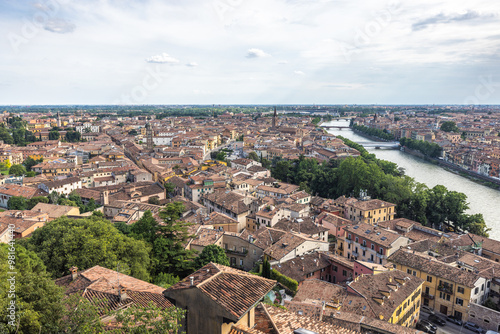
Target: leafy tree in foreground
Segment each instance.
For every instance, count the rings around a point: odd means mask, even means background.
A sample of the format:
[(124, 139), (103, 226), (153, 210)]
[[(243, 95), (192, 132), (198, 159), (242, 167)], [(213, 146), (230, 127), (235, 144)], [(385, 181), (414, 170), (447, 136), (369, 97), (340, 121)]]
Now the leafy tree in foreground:
[(451, 121), (446, 121), (444, 122), (443, 122), (440, 128), (442, 131), (449, 132), (458, 132), (460, 131), (455, 122)]
[(231, 265), (230, 264), (229, 260), (226, 254), (224, 249), (217, 245), (207, 245), (195, 260), (195, 269), (199, 269), (211, 262), (216, 263), (227, 266)]
[[(8, 260), (10, 246), (7, 244), (0, 244), (0, 333), (16, 333), (20, 334), (41, 333), (54, 333), (59, 332), (58, 328), (64, 308), (61, 303), (63, 296), (63, 289), (57, 286), (46, 271), (46, 267), (41, 260), (34, 252), (30, 251), (19, 245), (15, 245), (15, 269), (10, 268)], [(10, 318), (7, 308), (12, 299), (8, 296), (10, 287), (10, 280), (13, 275), (8, 272), (16, 271), (15, 277), (16, 313), (15, 326), (9, 325)]]
[(119, 328), (111, 333), (149, 334), (147, 333), (178, 333), (181, 327), (181, 321), (184, 317), (186, 311), (179, 308), (173, 307), (165, 309), (160, 308), (151, 301), (147, 307), (143, 307), (136, 304), (124, 310), (117, 311), (115, 314), (116, 319), (120, 324)]
[(116, 270), (118, 264), (125, 264), (129, 266), (122, 272), (148, 282), (149, 276), (148, 270), (150, 265), (149, 248), (144, 242), (123, 235), (108, 221), (96, 216), (82, 219), (72, 219), (65, 217), (61, 217), (34, 231), (31, 237), (22, 241), (28, 249), (35, 251), (39, 257), (43, 260), (53, 277), (62, 277), (71, 266), (76, 266), (82, 270), (97, 265)]

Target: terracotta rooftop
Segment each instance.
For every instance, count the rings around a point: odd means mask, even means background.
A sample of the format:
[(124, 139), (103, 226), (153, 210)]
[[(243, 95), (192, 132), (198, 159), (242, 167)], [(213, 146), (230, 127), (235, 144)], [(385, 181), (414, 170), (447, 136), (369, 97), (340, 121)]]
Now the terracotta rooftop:
[[(205, 266), (164, 291), (164, 295), (175, 299), (176, 291), (187, 289), (198, 289), (204, 294), (227, 311), (237, 319), (240, 319), (251, 308), (259, 301), (276, 285), (275, 281), (260, 277), (240, 270), (213, 263), (210, 263)], [(191, 285), (191, 277), (194, 281)]]
[[(107, 312), (131, 305), (136, 304), (147, 306), (150, 301), (154, 303), (161, 308), (167, 308), (173, 306), (162, 294), (164, 288), (157, 286), (135, 278), (100, 266), (95, 266), (86, 270), (77, 273), (77, 276), (73, 281), (72, 274), (59, 278), (54, 282), (58, 285), (66, 288), (66, 295), (81, 293), (82, 296), (98, 307), (100, 314), (104, 316)], [(127, 297), (121, 301), (119, 291), (122, 287), (126, 289), (126, 293)]]
[(419, 254), (406, 249), (400, 249), (387, 258), (391, 262), (399, 264), (422, 271), (447, 280), (470, 287), (474, 287), (474, 284), (480, 277), (464, 270), (459, 269), (448, 264), (437, 260), (431, 256)]

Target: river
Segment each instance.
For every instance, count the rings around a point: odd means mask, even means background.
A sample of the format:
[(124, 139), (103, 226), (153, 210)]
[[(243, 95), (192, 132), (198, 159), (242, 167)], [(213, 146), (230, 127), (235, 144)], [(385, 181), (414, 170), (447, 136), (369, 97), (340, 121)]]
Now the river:
[[(404, 168), (406, 175), (412, 177), (418, 182), (426, 184), (430, 188), (442, 184), (450, 190), (461, 192), (467, 195), (470, 209), (466, 212), (470, 214), (482, 213), (486, 223), (491, 230), (489, 233), (491, 239), (500, 240), (500, 191), (481, 185), (423, 160), (398, 150), (380, 150), (372, 148), (366, 148), (370, 153), (374, 153), (378, 158), (396, 163), (400, 167)], [(370, 140), (355, 133), (348, 127), (349, 122), (341, 120), (323, 123), (323, 125), (346, 126), (346, 129), (327, 129), (330, 134), (342, 136), (356, 142), (366, 142)]]

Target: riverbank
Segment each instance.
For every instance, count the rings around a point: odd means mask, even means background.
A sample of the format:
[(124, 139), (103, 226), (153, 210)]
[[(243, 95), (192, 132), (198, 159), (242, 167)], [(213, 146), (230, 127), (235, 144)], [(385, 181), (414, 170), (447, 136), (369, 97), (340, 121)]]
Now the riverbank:
[(476, 172), (465, 169), (461, 167), (445, 161), (444, 160), (431, 158), (425, 155), (418, 151), (410, 149), (406, 147), (402, 147), (403, 152), (422, 159), (430, 163), (432, 163), (444, 169), (466, 178), (472, 181), (491, 188), (496, 190), (500, 190), (500, 180), (476, 173)]
[(359, 130), (355, 129), (351, 127), (349, 127), (353, 132), (363, 137), (374, 141), (383, 142), (387, 142), (390, 140), (382, 139), (382, 138), (367, 134)]

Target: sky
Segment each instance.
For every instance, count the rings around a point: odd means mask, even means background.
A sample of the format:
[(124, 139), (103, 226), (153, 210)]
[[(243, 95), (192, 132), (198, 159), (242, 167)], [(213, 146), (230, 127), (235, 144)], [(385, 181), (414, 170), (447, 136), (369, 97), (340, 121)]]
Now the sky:
[(125, 105), (158, 104), (500, 104), (500, 2), (496, 0), (407, 0), (403, 1), (359, 0), (88, 0), (0, 0), (0, 105), (112, 104)]

